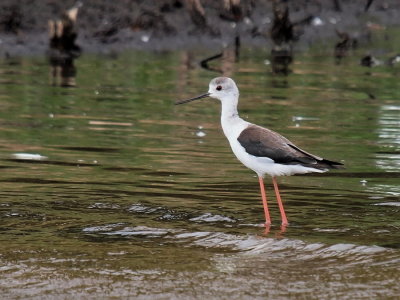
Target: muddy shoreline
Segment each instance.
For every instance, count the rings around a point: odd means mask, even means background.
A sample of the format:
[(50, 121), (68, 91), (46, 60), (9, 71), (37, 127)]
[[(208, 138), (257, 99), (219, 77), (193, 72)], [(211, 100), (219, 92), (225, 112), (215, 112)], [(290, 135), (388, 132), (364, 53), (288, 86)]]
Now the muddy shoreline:
[[(250, 47), (268, 47), (273, 44), (270, 31), (274, 17), (272, 1), (241, 1), (241, 17), (238, 18), (223, 6), (223, 1), (201, 0), (204, 9), (206, 25), (197, 24), (191, 15), (186, 1), (171, 0), (153, 1), (82, 1), (76, 23), (77, 37), (76, 42), (84, 53), (111, 53), (129, 49), (156, 51), (164, 51), (195, 48), (218, 49), (232, 44), (236, 36), (239, 36), (242, 44)], [(346, 32), (360, 42), (367, 40), (373, 31), (384, 31), (387, 26), (400, 26), (400, 2), (396, 0), (373, 1), (367, 9), (367, 1), (322, 1), (289, 1), (290, 20), (294, 23), (309, 18), (307, 22), (296, 27), (297, 37), (294, 44), (297, 49), (306, 48), (316, 42), (333, 46), (338, 39), (337, 31)], [(0, 57), (25, 56), (36, 56), (45, 55), (49, 49), (48, 20), (59, 18), (65, 10), (75, 5), (76, 1), (28, 1), (2, 0), (0, 6)]]

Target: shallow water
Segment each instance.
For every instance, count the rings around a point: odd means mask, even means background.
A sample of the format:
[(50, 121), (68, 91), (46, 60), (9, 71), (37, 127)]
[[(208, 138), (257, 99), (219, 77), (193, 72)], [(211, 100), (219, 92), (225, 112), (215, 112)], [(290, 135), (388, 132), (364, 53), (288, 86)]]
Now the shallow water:
[(333, 299), (394, 299), (399, 295), (400, 239), (400, 170), (400, 91), (398, 87), (399, 67), (380, 66), (368, 70), (357, 62), (366, 49), (359, 49), (336, 66), (329, 49), (312, 48), (306, 52), (296, 52), (289, 76), (272, 75), (269, 49), (242, 49), (239, 62), (228, 66), (241, 91), (240, 113), (243, 118), (280, 132), (301, 147), (330, 159), (344, 162), (347, 169), (323, 174), (278, 178), (290, 225), (283, 231), (279, 225), (279, 214), (269, 178), (265, 180), (274, 222), (269, 233), (262, 228), (263, 215), (256, 176), (233, 157), (219, 124), (219, 103), (212, 99), (174, 107), (174, 101), (207, 92), (209, 80), (219, 75), (197, 67), (196, 62), (215, 53), (211, 50), (164, 53), (127, 52), (108, 56), (84, 55), (75, 62), (76, 73), (62, 78), (60, 70), (51, 68), (45, 58), (14, 58), (0, 61), (0, 216), (0, 291), (4, 298), (61, 299), (76, 297), (88, 299), (100, 297), (132, 297), (140, 299), (199, 299), (204, 297), (226, 299)]

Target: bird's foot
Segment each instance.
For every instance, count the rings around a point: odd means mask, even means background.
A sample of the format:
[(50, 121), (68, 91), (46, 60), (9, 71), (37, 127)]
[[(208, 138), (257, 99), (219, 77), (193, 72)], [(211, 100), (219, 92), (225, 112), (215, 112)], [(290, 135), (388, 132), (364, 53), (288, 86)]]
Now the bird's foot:
[(283, 223), (281, 224), (280, 233), (285, 233), (288, 225), (288, 223)]
[(265, 235), (269, 234), (271, 226), (271, 223), (270, 222), (266, 222), (265, 224), (264, 222), (264, 228), (265, 226), (264, 233)]

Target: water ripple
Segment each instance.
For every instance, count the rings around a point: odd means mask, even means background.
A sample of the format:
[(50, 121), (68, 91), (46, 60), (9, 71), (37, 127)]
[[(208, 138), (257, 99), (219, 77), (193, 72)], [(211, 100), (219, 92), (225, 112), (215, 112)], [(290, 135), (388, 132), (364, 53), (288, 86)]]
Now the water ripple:
[(161, 238), (180, 243), (184, 242), (188, 246), (199, 246), (212, 249), (224, 249), (248, 255), (260, 255), (267, 252), (270, 258), (281, 258), (282, 255), (291, 257), (295, 254), (296, 260), (302, 260), (336, 258), (351, 258), (353, 262), (360, 263), (363, 259), (368, 260), (372, 256), (384, 253), (390, 254), (395, 252), (393, 250), (378, 246), (357, 245), (348, 243), (341, 243), (330, 245), (322, 243), (310, 243), (301, 240), (286, 238), (273, 238), (256, 235), (242, 235), (208, 231), (198, 232), (188, 231), (184, 229), (160, 228), (144, 226), (127, 226), (122, 223), (117, 223), (98, 226), (82, 228), (82, 233), (87, 234), (98, 234), (110, 236), (115, 236), (134, 237), (139, 236), (153, 238)]

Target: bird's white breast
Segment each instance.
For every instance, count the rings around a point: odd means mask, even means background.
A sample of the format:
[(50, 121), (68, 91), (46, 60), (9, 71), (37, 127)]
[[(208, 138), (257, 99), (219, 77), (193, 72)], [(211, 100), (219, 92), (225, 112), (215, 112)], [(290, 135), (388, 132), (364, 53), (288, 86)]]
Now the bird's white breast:
[(268, 158), (258, 158), (254, 156), (247, 153), (242, 145), (239, 143), (238, 138), (242, 131), (247, 128), (251, 124), (238, 117), (234, 117), (230, 118), (222, 118), (221, 123), (224, 133), (228, 140), (230, 144), (232, 150), (236, 157), (247, 167), (251, 169), (261, 176), (265, 173), (262, 169), (262, 165), (267, 164), (273, 164), (273, 160)]

